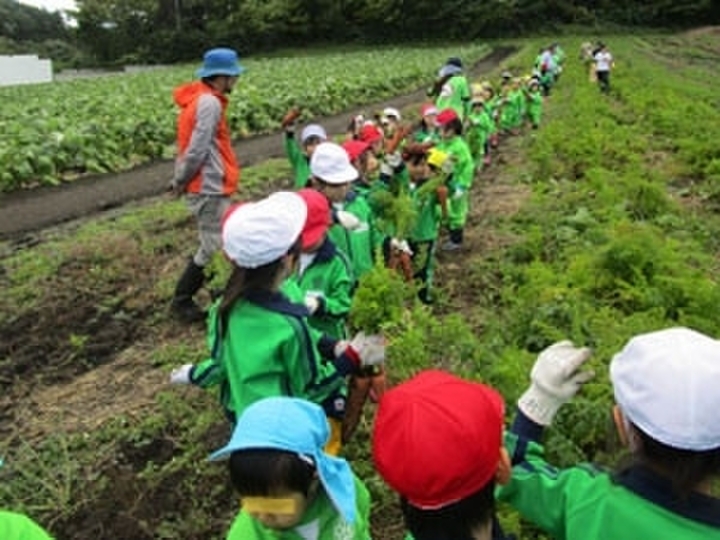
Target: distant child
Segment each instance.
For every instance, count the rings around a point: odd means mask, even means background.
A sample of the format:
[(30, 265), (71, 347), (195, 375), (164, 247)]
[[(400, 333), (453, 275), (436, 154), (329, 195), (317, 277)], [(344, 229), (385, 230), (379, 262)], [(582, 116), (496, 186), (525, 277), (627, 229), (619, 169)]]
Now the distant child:
[(370, 498), (368, 491), (344, 459), (334, 457), (324, 452), (329, 436), (328, 424), (321, 408), (304, 400), (290, 397), (275, 397), (260, 400), (249, 406), (241, 415), (228, 444), (210, 456), (211, 461), (227, 458), (230, 478), (241, 500), (241, 508), (227, 535), (228, 540), (370, 540), (369, 525)]
[(391, 138), (400, 125), (402, 118), (401, 114), (398, 109), (391, 107), (386, 107), (382, 112), (380, 119), (380, 125), (386, 138)]
[(614, 60), (612, 55), (608, 50), (604, 43), (599, 43), (597, 52), (594, 55), (595, 72), (600, 89), (604, 94), (610, 91), (610, 72), (614, 65)]
[(470, 100), (471, 96), (469, 83), (463, 72), (463, 65), (461, 59), (456, 57), (450, 57), (442, 68), (438, 71), (438, 78), (432, 91), (431, 96), (436, 98), (435, 103), (438, 111), (449, 108), (454, 110), (460, 119), (464, 121), (469, 111)]
[(375, 466), (386, 483), (401, 496), (400, 502), (405, 524), (415, 540), (486, 540), (504, 538), (495, 520), (495, 487), (508, 481), (510, 474), (510, 457), (503, 447), (504, 402), (502, 398), (494, 389), (479, 383), (465, 381), (443, 371), (428, 370), (388, 390), (380, 401), (372, 435), (372, 452)]
[(518, 134), (518, 131), (524, 120), (525, 101), (525, 97), (521, 87), (521, 79), (515, 78), (503, 89), (503, 103), (500, 115), (500, 127), (503, 132), (511, 134)]
[(214, 305), (209, 318), (208, 338), (210, 357), (197, 365), (186, 364), (172, 371), (170, 382), (176, 384), (193, 384), (204, 388), (220, 384), (220, 399), (228, 419), (234, 423), (247, 406), (264, 397), (291, 395), (310, 400), (322, 406), (333, 428), (333, 451), (339, 451), (340, 431), (346, 396), (345, 376), (358, 371), (363, 367), (384, 361), (384, 352), (362, 336), (354, 338), (352, 342), (338, 341), (311, 328), (307, 320), (308, 312), (305, 306), (292, 303), (281, 291), (281, 285), (297, 266), (301, 247), (300, 234), (306, 223), (308, 210), (303, 198), (296, 193), (279, 192), (259, 201), (245, 203), (235, 208), (225, 219), (222, 232), (224, 253), (234, 266), (221, 300)]
[(490, 136), (494, 128), (494, 123), (485, 105), (485, 90), (479, 86), (473, 88), (472, 108), (468, 117), (466, 138), (474, 160), (475, 169), (479, 171), (490, 162), (485, 159), (489, 154), (489, 144)]
[(519, 413), (506, 442), (513, 458), (513, 472), (511, 482), (500, 490), (499, 496), (553, 538), (593, 540), (632, 540), (646, 538), (657, 540), (720, 540), (720, 499), (712, 496), (712, 487), (720, 478), (720, 391), (720, 341), (686, 328), (670, 328), (633, 337), (610, 362), (610, 376), (615, 396), (614, 421), (621, 440), (630, 449), (631, 461), (613, 474), (586, 464), (559, 470), (546, 462), (540, 442), (544, 427), (550, 425), (558, 408), (573, 396), (590, 374), (579, 369), (591, 354), (589, 350), (576, 348), (569, 342), (556, 343), (539, 355), (531, 374), (532, 384), (518, 402)]
[(353, 188), (362, 195), (366, 195), (368, 191), (372, 188), (372, 183), (371, 176), (375, 174), (379, 167), (379, 163), (371, 149), (370, 145), (365, 142), (358, 140), (347, 140), (341, 145), (348, 155), (351, 165), (358, 171), (358, 177), (353, 184)]
[(533, 129), (537, 129), (539, 126), (541, 121), (543, 104), (543, 97), (540, 88), (539, 80), (535, 78), (531, 78), (526, 89), (527, 111), (527, 117)]
[(367, 143), (370, 147), (373, 154), (376, 158), (381, 158), (383, 154), (383, 144), (385, 135), (382, 129), (381, 129), (371, 121), (366, 121), (360, 130), (358, 140)]
[(294, 119), (285, 126), (284, 145), (286, 155), (292, 167), (294, 176), (294, 185), (295, 189), (300, 189), (307, 186), (310, 176), (310, 167), (309, 165), (312, 154), (319, 144), (327, 140), (327, 134), (324, 128), (317, 124), (309, 124), (301, 132), (299, 145), (295, 137), (295, 131), (296, 127)]
[(433, 292), (432, 287), (435, 264), (435, 251), (443, 214), (447, 214), (447, 188), (444, 180), (452, 174), (450, 158), (446, 153), (434, 148), (427, 149), (420, 145), (406, 147), (404, 157), (409, 176), (410, 191), (416, 215), (415, 223), (409, 235), (409, 246), (412, 256), (414, 279), (420, 281), (419, 298), (425, 304), (433, 303)]
[(453, 166), (453, 174), (450, 181), (449, 191), (448, 227), (450, 239), (441, 247), (445, 251), (454, 251), (460, 249), (463, 243), (463, 233), (469, 211), (469, 191), (472, 186), (475, 168), (471, 152), (463, 137), (463, 124), (453, 109), (444, 109), (437, 115), (437, 122), (442, 140), (436, 147), (448, 154), (452, 160)]
[(439, 142), (439, 136), (437, 132), (436, 119), (438, 111), (434, 104), (429, 103), (422, 106), (420, 112), (421, 116), (412, 136), (412, 141), (420, 143), (435, 143)]
[(307, 204), (308, 216), (306, 224), (301, 234), (301, 250), (297, 270), (290, 277), (303, 293), (304, 303), (310, 314), (308, 321), (312, 327), (336, 339), (347, 339), (346, 320), (350, 310), (355, 282), (350, 263), (344, 254), (338, 250), (327, 234), (331, 221), (330, 205), (328, 199), (316, 189), (306, 188), (297, 192)]
[(373, 267), (374, 245), (371, 210), (365, 198), (353, 189), (353, 183), (359, 176), (358, 170), (353, 167), (348, 154), (342, 146), (330, 142), (326, 142), (318, 146), (311, 160), (311, 186), (326, 196), (329, 201), (336, 216), (343, 216), (342, 211), (357, 218), (352, 227), (347, 228), (339, 222), (331, 227), (328, 234), (335, 246), (349, 258), (355, 278), (359, 279)]

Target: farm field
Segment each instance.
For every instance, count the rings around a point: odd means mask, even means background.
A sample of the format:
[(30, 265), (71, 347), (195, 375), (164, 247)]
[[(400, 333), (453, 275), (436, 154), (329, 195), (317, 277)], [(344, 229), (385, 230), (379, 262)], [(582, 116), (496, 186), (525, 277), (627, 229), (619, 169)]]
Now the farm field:
[[(677, 35), (605, 37), (617, 61), (611, 95), (601, 96), (574, 53), (588, 36), (560, 39), (569, 56), (563, 77), (547, 103), (542, 128), (502, 141), (498, 156), (475, 184), (465, 252), (442, 256), (438, 266), (439, 301), (431, 310), (411, 303), (389, 316), (389, 369), (393, 380), (401, 380), (426, 367), (437, 366), (498, 386), (510, 406), (524, 389), (536, 352), (563, 337), (593, 347), (596, 378), (573, 403), (562, 410), (546, 441), (552, 460), (560, 465), (587, 459), (611, 466), (620, 454), (610, 435), (609, 412), (612, 397), (605, 369), (611, 356), (631, 335), (672, 325), (687, 325), (716, 336), (720, 325), (718, 272), (720, 249), (720, 104), (716, 88), (720, 58), (720, 33), (710, 30)], [(44, 233), (39, 244), (19, 250), (8, 242), (1, 245), (0, 276), (4, 293), (0, 300), (0, 453), (6, 464), (0, 471), (0, 507), (24, 510), (46, 526), (60, 539), (222, 539), (237, 506), (223, 465), (204, 460), (229, 434), (213, 393), (169, 387), (166, 381), (171, 367), (204, 357), (204, 332), (177, 325), (167, 317), (167, 305), (177, 277), (195, 241), (194, 224), (181, 202), (157, 197)], [(395, 499), (372, 471), (368, 448), (372, 408), (347, 455), (372, 492), (375, 539), (399, 540), (403, 534)], [(283, 160), (271, 160), (244, 170), (242, 197), (256, 196), (289, 184), (289, 168)], [(496, 81), (501, 70), (526, 71), (541, 41), (529, 41), (516, 54), (482, 77)], [(505, 507), (501, 509), (502, 521), (522, 539), (537, 538), (536, 532)], [(377, 283), (376, 295), (387, 299), (395, 284)], [(218, 260), (216, 284), (227, 270)]]
[[(0, 125), (5, 135), (0, 143), (0, 192), (39, 185), (54, 185), (86, 173), (101, 173), (123, 170), (154, 159), (172, 156), (175, 134), (174, 129), (175, 107), (172, 98), (172, 88), (193, 78), (199, 64), (140, 73), (26, 86), (0, 88), (0, 98), (5, 104), (0, 115)], [(490, 52), (486, 44), (464, 46), (431, 49), (418, 47), (371, 49), (318, 55), (266, 58), (241, 60), (247, 70), (234, 91), (228, 110), (229, 124), (234, 136), (241, 138), (275, 129), (278, 120), (289, 107), (301, 104), (306, 117), (321, 116), (337, 113), (350, 107), (401, 94), (416, 88), (451, 54), (459, 54), (471, 62)]]

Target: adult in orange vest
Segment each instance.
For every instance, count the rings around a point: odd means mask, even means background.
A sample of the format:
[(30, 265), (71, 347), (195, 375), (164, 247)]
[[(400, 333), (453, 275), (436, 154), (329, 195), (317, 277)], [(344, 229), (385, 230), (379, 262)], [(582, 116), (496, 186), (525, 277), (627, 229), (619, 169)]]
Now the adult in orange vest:
[(184, 194), (189, 209), (197, 219), (200, 245), (178, 281), (172, 302), (172, 312), (180, 321), (189, 322), (205, 321), (205, 313), (195, 302), (193, 298), (205, 281), (204, 269), (213, 255), (221, 246), (221, 220), (231, 201), (229, 196), (236, 191), (240, 173), (238, 161), (232, 148), (230, 132), (226, 118), (227, 98), (244, 69), (239, 63), (237, 54), (234, 50), (225, 48), (214, 48), (205, 53), (202, 67), (197, 72), (198, 80), (178, 86), (173, 93), (175, 103), (181, 108), (177, 123), (177, 154), (174, 177), (171, 182), (172, 192), (178, 196)]

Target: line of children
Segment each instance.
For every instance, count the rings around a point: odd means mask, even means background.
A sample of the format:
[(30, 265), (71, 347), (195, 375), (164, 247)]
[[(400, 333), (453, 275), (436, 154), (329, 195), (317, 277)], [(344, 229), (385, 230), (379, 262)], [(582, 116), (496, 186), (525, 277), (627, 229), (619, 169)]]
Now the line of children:
[[(670, 329), (633, 338), (612, 361), (610, 370), (617, 403), (615, 417), (618, 430), (637, 462), (613, 475), (587, 465), (558, 471), (544, 462), (540, 437), (557, 412), (593, 375), (581, 369), (591, 352), (562, 341), (541, 352), (532, 370), (530, 387), (519, 399), (516, 421), (502, 443), (503, 400), (493, 389), (439, 372), (426, 372), (386, 393), (380, 403), (373, 436), (373, 454), (377, 470), (400, 495), (405, 524), (416, 540), (474, 540), (504, 537), (494, 518), (495, 495), (517, 508), (522, 515), (556, 538), (720, 538), (720, 502), (711, 495), (711, 480), (720, 476), (720, 435), (713, 414), (720, 405), (714, 389), (720, 381), (720, 342), (686, 329)], [(382, 136), (375, 125), (364, 125), (351, 145), (319, 144), (309, 163), (316, 192), (308, 189), (297, 194), (278, 194), (258, 203), (247, 203), (230, 214), (223, 229), (224, 249), (237, 267), (210, 323), (213, 357), (207, 366), (184, 366), (172, 374), (175, 382), (199, 382), (215, 370), (232, 395), (263, 387), (245, 376), (263, 358), (258, 374), (271, 383), (251, 399), (233, 397), (228, 407), (237, 423), (231, 442), (213, 457), (230, 456), (230, 475), (244, 505), (227, 537), (300, 539), (367, 538), (368, 493), (346, 464), (323, 453), (336, 430), (326, 396), (342, 401), (342, 384), (328, 394), (313, 388), (318, 381), (303, 375), (325, 367), (335, 380), (383, 355), (361, 335), (349, 345), (313, 330), (308, 311), (319, 312), (328, 292), (315, 296), (313, 286), (305, 288), (300, 311), (277, 294), (281, 282), (295, 270), (301, 250), (328, 243), (322, 238), (330, 222), (328, 201), (342, 203), (345, 212), (352, 181), (361, 200), (373, 186), (351, 166), (377, 154), (391, 175), (402, 175), (419, 212), (416, 227), (408, 236), (414, 252), (426, 241), (431, 254), (444, 205), (433, 181), (438, 175), (453, 188), (447, 209), (448, 221), (463, 213), (475, 163), (462, 136), (463, 125), (454, 109), (426, 110), (435, 114), (441, 138), (436, 147), (407, 145), (399, 165), (381, 151)], [(540, 81), (535, 78), (528, 83), (527, 115), (534, 127), (541, 121), (537, 109)], [(481, 114), (489, 96), (478, 91), (475, 113)], [(287, 340), (270, 338), (282, 328), (289, 328)], [(279, 342), (280, 357), (273, 354), (272, 342)], [(423, 269), (432, 276), (429, 254)], [(284, 362), (275, 374), (272, 359)], [(273, 386), (274, 377), (286, 384)], [(258, 311), (244, 319), (241, 313)], [(296, 363), (305, 369), (287, 368)]]

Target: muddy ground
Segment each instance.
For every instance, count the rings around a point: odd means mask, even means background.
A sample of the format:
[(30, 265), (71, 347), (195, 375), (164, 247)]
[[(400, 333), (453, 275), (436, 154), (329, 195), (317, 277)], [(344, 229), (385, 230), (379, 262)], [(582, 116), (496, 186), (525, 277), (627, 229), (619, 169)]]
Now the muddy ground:
[[(99, 247), (91, 241), (77, 244), (70, 256), (65, 255), (48, 283), (43, 284), (41, 309), (21, 309), (0, 297), (0, 439), (35, 445), (56, 433), (89, 433), (117, 417), (140, 418), (157, 410), (156, 393), (166, 386), (167, 370), (154, 367), (152, 358), (158, 343), (175, 340), (203, 342), (203, 329), (182, 327), (167, 318), (167, 291), (159, 291), (155, 283), (178, 276), (188, 247), (159, 243), (147, 248), (146, 239), (118, 233), (116, 238), (103, 238)], [(188, 479), (182, 471), (157, 485), (146, 485), (137, 476), (149, 463), (166, 464), (185, 451), (178, 441), (178, 426), (167, 426), (162, 435), (141, 445), (123, 446), (101, 460), (102, 471), (95, 471), (108, 482), (99, 500), (73, 502), (70, 511), (51, 524), (58, 539), (149, 539), (159, 537), (153, 527), (161, 514), (181, 514), (190, 507), (179, 486)], [(80, 218), (83, 222), (103, 215), (108, 209), (162, 194), (173, 164), (164, 161), (110, 177), (88, 178), (65, 186), (6, 196), (0, 203), (0, 237), (9, 241), (13, 251), (41, 242), (49, 234), (58, 234), (57, 225)], [(528, 194), (505, 173), (521, 155), (522, 136), (505, 141), (493, 164), (481, 174), (473, 193), (473, 207), (467, 232), (466, 251), (441, 256), (438, 278), (440, 285), (462, 281), (463, 265), (486, 250), (508, 241), (495, 235), (487, 224), (495, 217), (513, 214)], [(246, 166), (282, 154), (279, 134), (239, 142), (235, 149)], [(373, 518), (377, 539), (402, 538), (397, 512), (390, 507)], [(446, 308), (471, 314), (475, 291), (452, 291)], [(497, 50), (473, 67), (474, 75), (492, 70), (512, 52), (510, 48)], [(362, 109), (390, 106), (403, 107), (421, 102), (425, 95), (420, 91)], [(321, 121), (331, 132), (342, 132), (351, 111)], [(221, 427), (205, 435), (209, 449), (220, 445), (227, 435), (227, 428)], [(230, 486), (207, 484), (207, 494), (231, 497)], [(158, 237), (179, 224), (158, 222), (155, 229), (144, 233)], [(206, 538), (218, 525), (211, 523), (185, 538)], [(190, 244), (194, 235), (194, 224), (190, 217), (181, 223)], [(0, 258), (0, 283), (10, 279)]]

